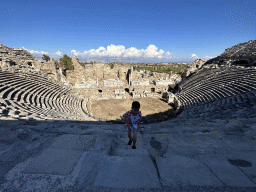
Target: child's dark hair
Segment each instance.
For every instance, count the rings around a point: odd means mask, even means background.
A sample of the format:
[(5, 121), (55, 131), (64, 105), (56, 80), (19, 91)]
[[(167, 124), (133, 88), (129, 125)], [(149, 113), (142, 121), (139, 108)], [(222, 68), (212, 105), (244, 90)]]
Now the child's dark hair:
[(138, 101), (134, 101), (132, 104), (132, 108), (137, 109), (141, 108), (140, 107), (140, 103)]

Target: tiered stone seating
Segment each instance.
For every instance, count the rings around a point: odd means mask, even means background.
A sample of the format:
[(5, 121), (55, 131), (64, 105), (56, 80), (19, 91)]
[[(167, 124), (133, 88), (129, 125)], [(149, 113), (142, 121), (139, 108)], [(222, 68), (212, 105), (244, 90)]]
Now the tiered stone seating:
[[(226, 76), (224, 71), (219, 73), (214, 79), (212, 75), (208, 78), (207, 73), (199, 74), (199, 77), (205, 76), (204, 77), (205, 80), (200, 80), (200, 78), (193, 77), (193, 79), (188, 79), (184, 84), (186, 85), (181, 85), (182, 91), (177, 94), (178, 98), (182, 101), (183, 105), (189, 105), (187, 106), (196, 105), (203, 103), (211, 102), (211, 96), (214, 96), (216, 101), (217, 98), (221, 99), (223, 98), (230, 97), (235, 94), (244, 92), (245, 93), (255, 89), (255, 77), (256, 69), (246, 69), (249, 71), (242, 70), (240, 67), (238, 71), (232, 70), (232, 72), (228, 69), (225, 70), (229, 72)], [(191, 86), (188, 89), (189, 84)], [(248, 81), (248, 83), (245, 82)], [(242, 75), (245, 74), (247, 75)]]
[(86, 101), (84, 101), (84, 103), (83, 108), (85, 113), (88, 115), (89, 115), (88, 106), (89, 106), (89, 102), (87, 101), (89, 101), (88, 97)]
[(256, 108), (256, 70), (252, 68), (222, 68), (220, 69), (202, 70), (197, 74), (188, 79), (180, 85), (181, 89), (176, 95), (183, 105), (181, 107), (182, 111), (178, 117), (182, 119), (183, 118), (192, 119), (199, 116), (204, 117), (208, 117), (208, 116), (213, 118), (217, 115), (216, 111), (222, 111), (229, 110), (235, 108), (240, 108), (244, 107), (255, 110)]
[(68, 93), (63, 97), (60, 99), (60, 103), (62, 107), (65, 111), (68, 111), (68, 113), (72, 113), (72, 110), (66, 106), (70, 106), (66, 103), (67, 101), (67, 100), (69, 97), (70, 92), (66, 92)]
[(6, 113), (6, 107), (10, 110), (8, 115), (16, 118), (28, 116), (33, 118), (40, 119), (56, 118), (61, 119), (78, 119), (82, 120), (86, 117), (81, 107), (82, 100), (72, 94), (71, 93), (71, 89), (52, 82), (48, 80), (48, 78), (42, 76), (34, 73), (29, 73), (25, 75), (19, 71), (15, 70), (13, 72), (0, 70), (0, 95), (1, 103)]
[(12, 104), (9, 106), (14, 106), (21, 111), (28, 112), (26, 113), (31, 113), (33, 111), (35, 113), (37, 113), (33, 115), (37, 115), (44, 114), (46, 115), (49, 114), (49, 109), (43, 109), (37, 108), (28, 104), (24, 103), (19, 103), (15, 101), (11, 100), (7, 101)]

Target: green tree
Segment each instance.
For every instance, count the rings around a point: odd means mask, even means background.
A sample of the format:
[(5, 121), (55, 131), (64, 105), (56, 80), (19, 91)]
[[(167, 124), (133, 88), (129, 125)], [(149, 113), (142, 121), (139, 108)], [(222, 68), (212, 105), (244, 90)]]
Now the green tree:
[(85, 63), (80, 62), (78, 63), (84, 67), (85, 65)]
[(59, 59), (64, 65), (67, 70), (74, 70), (74, 66), (73, 66), (71, 58), (65, 54), (65, 55), (62, 56), (64, 57)]
[(114, 64), (111, 63), (110, 66), (112, 70), (114, 68)]
[(46, 60), (46, 62), (50, 60), (50, 57), (44, 54), (43, 55), (42, 59), (45, 60)]

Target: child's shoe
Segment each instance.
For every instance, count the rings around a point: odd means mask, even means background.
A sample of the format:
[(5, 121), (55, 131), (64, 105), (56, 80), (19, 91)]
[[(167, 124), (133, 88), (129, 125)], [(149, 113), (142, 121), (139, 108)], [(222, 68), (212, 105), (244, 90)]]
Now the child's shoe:
[(131, 144), (133, 140), (134, 139), (130, 140), (129, 139), (128, 145), (132, 145)]
[(136, 146), (132, 146), (132, 149), (136, 149)]

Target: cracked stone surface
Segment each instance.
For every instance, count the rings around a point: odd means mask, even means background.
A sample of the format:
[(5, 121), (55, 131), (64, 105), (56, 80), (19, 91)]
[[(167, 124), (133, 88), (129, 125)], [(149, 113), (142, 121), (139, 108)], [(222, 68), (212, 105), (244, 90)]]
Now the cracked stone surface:
[(7, 127), (5, 131), (1, 130), (1, 156), (0, 161), (3, 168), (0, 172), (1, 184), (0, 190), (9, 191), (23, 191), (30, 190), (45, 191), (50, 190), (55, 191), (59, 189), (74, 191), (78, 190), (119, 191), (141, 190), (154, 191), (169, 190), (178, 191), (187, 190), (202, 191), (212, 189), (218, 190), (231, 189), (238, 190), (244, 188), (249, 191), (256, 188), (255, 163), (255, 130), (256, 118), (226, 118), (225, 113), (221, 114), (223, 118), (204, 121), (200, 118), (190, 119), (181, 116), (161, 123), (142, 124), (137, 134), (137, 149), (132, 149), (128, 142), (127, 129), (125, 124), (116, 124), (99, 122), (67, 121), (21, 121), (9, 120), (1, 121), (1, 127)]

